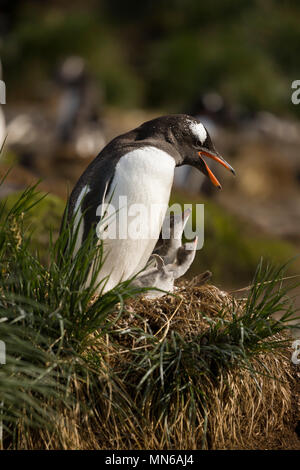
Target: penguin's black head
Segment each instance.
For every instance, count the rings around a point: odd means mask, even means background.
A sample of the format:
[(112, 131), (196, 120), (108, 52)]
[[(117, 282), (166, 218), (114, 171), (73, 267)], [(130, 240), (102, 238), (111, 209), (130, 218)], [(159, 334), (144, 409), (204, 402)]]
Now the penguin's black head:
[(213, 184), (221, 189), (221, 185), (206, 163), (204, 157), (210, 158), (216, 161), (235, 174), (234, 169), (219, 155), (214, 146), (207, 130), (203, 124), (194, 117), (183, 114), (164, 116), (153, 120), (146, 123), (140, 128), (156, 137), (162, 138), (175, 148), (173, 156), (176, 162), (176, 166), (188, 164), (195, 167), (211, 179)]
[(221, 185), (205, 161), (205, 157), (213, 159), (235, 174), (234, 169), (219, 155), (214, 146), (207, 130), (201, 122), (195, 118), (187, 115), (180, 115), (177, 117), (178, 127), (174, 125), (172, 132), (178, 147), (178, 150), (182, 157), (182, 162), (177, 162), (177, 165), (181, 165), (188, 164), (195, 167), (207, 176), (208, 176), (213, 184), (221, 189)]

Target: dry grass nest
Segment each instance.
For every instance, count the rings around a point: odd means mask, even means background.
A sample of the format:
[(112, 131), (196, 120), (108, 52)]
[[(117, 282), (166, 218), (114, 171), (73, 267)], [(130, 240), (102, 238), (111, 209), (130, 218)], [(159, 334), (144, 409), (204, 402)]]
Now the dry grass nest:
[[(172, 426), (167, 427), (152, 414), (153, 401), (145, 404), (143, 410), (149, 421), (138, 438), (129, 441), (122, 433), (122, 426), (118, 430), (118, 438), (100, 443), (100, 448), (181, 449), (198, 448), (215, 449), (300, 449), (300, 441), (295, 431), (300, 418), (299, 401), (299, 371), (291, 362), (291, 350), (287, 349), (255, 357), (255, 375), (250, 370), (231, 368), (220, 372), (217, 382), (204, 375), (198, 378), (199, 387), (206, 396), (206, 417), (201, 410), (196, 412), (196, 420), (191, 431), (187, 407), (188, 398), (182, 401), (182, 409)], [(192, 341), (195, 336), (207, 331), (212, 322), (220, 317), (220, 311), (224, 319), (231, 320), (233, 311), (237, 315), (242, 315), (246, 299), (236, 299), (231, 295), (212, 285), (197, 285), (197, 278), (190, 282), (181, 282), (175, 295), (166, 295), (155, 300), (141, 296), (127, 301), (121, 315), (117, 313), (109, 318), (114, 327), (92, 347), (99, 351), (105, 349), (105, 365), (118, 373), (127, 369), (137, 351), (153, 349), (153, 335), (159, 343), (171, 338), (174, 330), (187, 341)], [(281, 334), (273, 337), (274, 341), (281, 341), (285, 337)], [(134, 386), (138, 384), (140, 377), (130, 378)], [(145, 336), (132, 334), (138, 330), (145, 331)], [(110, 414), (113, 408), (109, 405)]]
[[(57, 425), (57, 433), (49, 433), (45, 430), (30, 442), (24, 443), (24, 448), (103, 449), (166, 449), (300, 449), (300, 441), (295, 430), (300, 419), (299, 404), (299, 369), (291, 363), (291, 350), (286, 349), (256, 356), (254, 374), (249, 370), (237, 367), (220, 369), (216, 380), (205, 373), (194, 373), (192, 363), (183, 380), (193, 383), (193, 393), (188, 387), (176, 389), (171, 377), (166, 378), (169, 388), (167, 393), (158, 376), (156, 381), (149, 375), (150, 384), (145, 381), (144, 387), (139, 388), (140, 380), (151, 366), (150, 355), (148, 364), (147, 354), (168, 340), (172, 344), (172, 336), (175, 331), (187, 342), (192, 342), (195, 336), (207, 331), (211, 323), (223, 313), (223, 318), (231, 320), (233, 310), (236, 315), (242, 315), (246, 300), (239, 300), (212, 285), (198, 285), (195, 279), (192, 283), (181, 283), (175, 295), (169, 295), (153, 300), (141, 296), (126, 301), (123, 309), (107, 318), (108, 329), (105, 335), (92, 334), (86, 353), (88, 358), (98, 359), (99, 381), (101, 393), (93, 399), (98, 400), (98, 416), (92, 416), (88, 409), (85, 415), (76, 407), (71, 410), (62, 410)], [(76, 395), (82, 400), (84, 395), (80, 383), (73, 384)], [(170, 398), (164, 414), (158, 404), (169, 394)], [(194, 417), (191, 419), (192, 399), (196, 400)], [(274, 341), (283, 339), (283, 335), (276, 335)], [(139, 368), (141, 357), (144, 361), (144, 368)], [(180, 376), (185, 373), (184, 366), (180, 371)]]
[(141, 326), (141, 319), (144, 323), (144, 329), (151, 329), (152, 333), (160, 340), (170, 336), (170, 333), (174, 330), (187, 339), (191, 339), (196, 335), (203, 332), (208, 329), (212, 321), (220, 317), (221, 311), (225, 319), (230, 320), (232, 317), (232, 308), (237, 313), (242, 313), (243, 309), (244, 299), (237, 300), (224, 291), (212, 285), (195, 285), (195, 279), (191, 283), (183, 282), (177, 286), (177, 290), (174, 294), (165, 296), (155, 299), (149, 299), (142, 296), (131, 300), (127, 302), (126, 309), (128, 315), (120, 317), (118, 325), (124, 324), (124, 328), (136, 323), (136, 326)]

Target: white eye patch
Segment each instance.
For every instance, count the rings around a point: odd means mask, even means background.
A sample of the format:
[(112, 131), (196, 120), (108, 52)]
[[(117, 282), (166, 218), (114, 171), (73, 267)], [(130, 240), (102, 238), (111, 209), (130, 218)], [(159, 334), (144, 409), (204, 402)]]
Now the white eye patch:
[(207, 133), (205, 128), (202, 123), (189, 122), (189, 127), (191, 131), (201, 143), (202, 144), (204, 143), (207, 137)]

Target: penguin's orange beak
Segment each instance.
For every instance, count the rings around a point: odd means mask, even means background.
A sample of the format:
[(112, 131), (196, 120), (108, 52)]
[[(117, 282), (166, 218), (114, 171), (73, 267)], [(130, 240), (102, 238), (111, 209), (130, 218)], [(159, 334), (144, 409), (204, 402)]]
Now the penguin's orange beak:
[(212, 183), (220, 189), (222, 188), (221, 184), (220, 183), (216, 177), (210, 169), (202, 157), (202, 155), (203, 155), (212, 159), (216, 161), (222, 165), (227, 169), (233, 173), (235, 176), (235, 170), (219, 155), (213, 154), (206, 150), (202, 150), (198, 152), (199, 156), (204, 164), (208, 175)]

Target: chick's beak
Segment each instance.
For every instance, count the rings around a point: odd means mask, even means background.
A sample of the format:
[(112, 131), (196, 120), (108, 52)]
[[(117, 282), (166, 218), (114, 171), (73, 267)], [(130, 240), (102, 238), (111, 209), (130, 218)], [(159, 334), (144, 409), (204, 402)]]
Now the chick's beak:
[(222, 165), (228, 170), (232, 172), (235, 176), (235, 170), (219, 155), (217, 155), (206, 150), (202, 150), (198, 152), (199, 156), (204, 164), (208, 175), (213, 184), (219, 188), (220, 189), (222, 188), (220, 183), (216, 177), (210, 169), (202, 157), (202, 155), (203, 155), (212, 159), (216, 161)]

